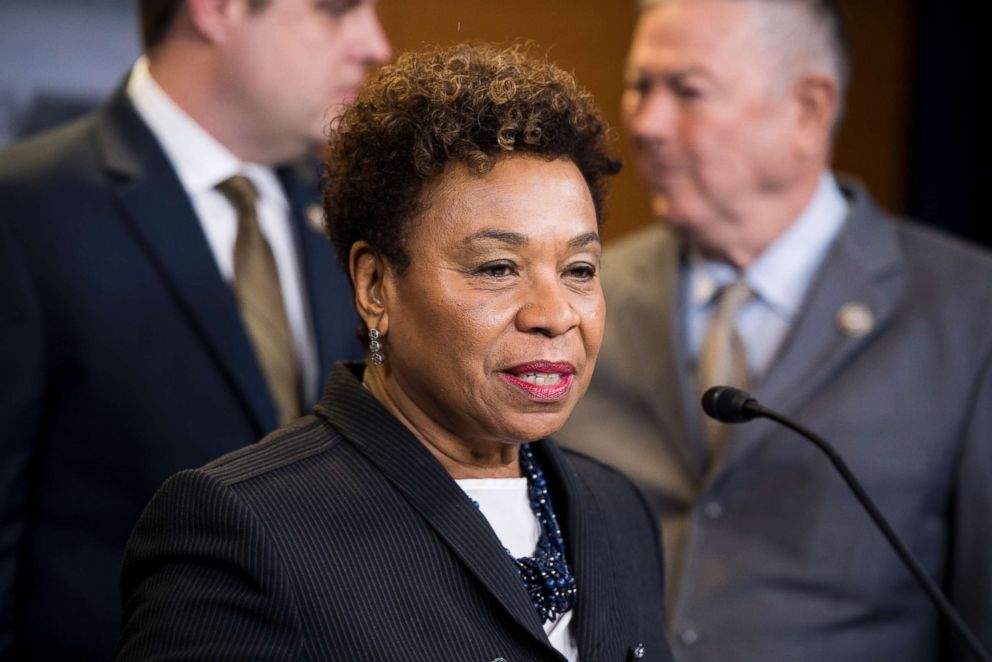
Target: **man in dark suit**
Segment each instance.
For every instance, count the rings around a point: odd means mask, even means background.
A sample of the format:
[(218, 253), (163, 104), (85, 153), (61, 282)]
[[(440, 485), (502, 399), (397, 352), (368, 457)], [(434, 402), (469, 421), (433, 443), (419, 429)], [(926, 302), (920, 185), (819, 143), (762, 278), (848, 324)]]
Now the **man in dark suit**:
[(987, 253), (880, 211), (858, 185), (837, 180), (829, 169), (831, 139), (840, 114), (848, 72), (843, 26), (834, 2), (815, 0), (789, 2), (676, 0), (644, 3), (629, 56), (624, 112), (641, 173), (663, 221), (616, 242), (604, 256), (604, 288), (609, 308), (605, 339), (591, 388), (559, 436), (562, 442), (608, 460), (644, 487), (661, 518), (666, 547), (668, 615), (675, 657), (683, 661), (738, 660), (910, 660), (961, 659), (955, 638), (818, 449), (764, 420), (732, 428), (705, 421), (698, 402), (704, 388), (727, 382), (751, 390), (761, 402), (803, 422), (833, 442), (892, 524), (987, 646), (992, 646), (992, 566), (989, 562), (992, 474), (992, 263)]
[(368, 66), (386, 60), (391, 52), (369, 0), (349, 2), (190, 0), (140, 3), (146, 52), (120, 90), (90, 117), (13, 148), (0, 156), (0, 371), (0, 657), (23, 659), (107, 659), (114, 648), (119, 620), (118, 572), (126, 537), (148, 498), (166, 477), (251, 442), (310, 407), (335, 359), (360, 355), (350, 289), (322, 232), (314, 165), (297, 161), (322, 145), (329, 111), (355, 94)]

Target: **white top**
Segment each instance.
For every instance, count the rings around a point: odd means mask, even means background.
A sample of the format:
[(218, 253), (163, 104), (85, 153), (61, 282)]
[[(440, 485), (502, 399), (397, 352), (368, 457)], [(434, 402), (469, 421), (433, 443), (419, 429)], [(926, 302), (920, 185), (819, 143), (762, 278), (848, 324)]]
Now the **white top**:
[[(504, 547), (515, 557), (533, 556), (540, 533), (540, 524), (530, 508), (526, 478), (508, 478), (504, 479), (464, 479), (455, 481), (467, 495), (479, 504), (479, 509), (487, 519)], [(551, 644), (571, 662), (578, 661), (578, 653), (573, 630), (570, 626), (573, 610), (569, 610), (554, 622), (547, 622), (543, 625)]]
[(278, 270), (281, 289), (300, 367), (305, 402), (312, 405), (317, 399), (320, 379), (315, 339), (305, 299), (305, 287), (289, 217), (290, 207), (278, 178), (271, 167), (242, 162), (180, 108), (151, 77), (146, 57), (141, 57), (133, 67), (127, 86), (127, 94), (137, 112), (156, 138), (173, 167), (194, 208), (221, 275), (229, 284), (233, 282), (233, 252), (237, 229), (237, 218), (234, 206), (214, 187), (238, 173), (249, 178), (258, 192), (257, 214), (261, 231), (269, 244)]
[(746, 349), (748, 365), (752, 375), (759, 378), (766, 373), (800, 307), (811, 282), (833, 241), (841, 229), (848, 213), (847, 203), (833, 175), (827, 172), (821, 174), (820, 184), (812, 199), (798, 219), (742, 273), (726, 263), (705, 259), (697, 252), (690, 253), (683, 274), (687, 312), (685, 319), (688, 356), (697, 357), (715, 307), (714, 296), (720, 288), (740, 279), (747, 283), (755, 295), (738, 311), (737, 330)]

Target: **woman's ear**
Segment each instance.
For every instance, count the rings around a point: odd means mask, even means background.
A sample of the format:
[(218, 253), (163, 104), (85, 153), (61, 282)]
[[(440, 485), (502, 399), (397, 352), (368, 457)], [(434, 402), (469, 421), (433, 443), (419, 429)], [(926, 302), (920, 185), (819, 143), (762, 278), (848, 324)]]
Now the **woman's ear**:
[(386, 260), (372, 249), (366, 241), (358, 241), (352, 245), (349, 256), (349, 273), (354, 284), (356, 309), (368, 329), (377, 328), (384, 337), (388, 331), (389, 320), (385, 292), (385, 282), (391, 273)]

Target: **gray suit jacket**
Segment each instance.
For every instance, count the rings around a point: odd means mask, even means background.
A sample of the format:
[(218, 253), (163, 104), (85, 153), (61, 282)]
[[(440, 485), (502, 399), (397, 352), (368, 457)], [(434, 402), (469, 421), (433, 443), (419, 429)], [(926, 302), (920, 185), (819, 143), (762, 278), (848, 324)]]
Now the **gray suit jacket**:
[[(608, 305), (607, 334), (590, 391), (559, 436), (563, 443), (615, 464), (644, 488), (661, 517), (666, 548), (669, 620), (677, 660), (870, 660), (931, 661), (955, 656), (933, 608), (826, 459), (812, 445), (766, 420), (735, 427), (726, 456), (716, 469), (704, 474), (700, 410), (678, 318), (680, 248), (675, 237), (659, 225), (622, 239), (607, 250), (603, 273)], [(930, 230), (884, 217), (862, 190), (846, 190), (852, 212), (810, 288), (796, 323), (755, 394), (763, 403), (801, 421), (833, 443), (902, 538), (945, 589), (987, 647), (992, 645), (992, 261), (989, 256)], [(845, 333), (839, 321), (841, 307), (853, 302), (869, 308), (874, 322), (864, 335)]]
[[(448, 662), (528, 662), (564, 660), (551, 646), (512, 563), (486, 519), (424, 447), (359, 384), (360, 369), (338, 365), (314, 416), (303, 418), (260, 443), (224, 457), (201, 470), (183, 472), (166, 483), (148, 506), (128, 544), (123, 571), (125, 619), (118, 660), (278, 660)], [(661, 547), (653, 514), (633, 486), (621, 474), (577, 453), (564, 453), (547, 440), (535, 444), (566, 540), (566, 553), (579, 590), (573, 621), (582, 662), (638, 660), (670, 662), (671, 655), (664, 637)]]

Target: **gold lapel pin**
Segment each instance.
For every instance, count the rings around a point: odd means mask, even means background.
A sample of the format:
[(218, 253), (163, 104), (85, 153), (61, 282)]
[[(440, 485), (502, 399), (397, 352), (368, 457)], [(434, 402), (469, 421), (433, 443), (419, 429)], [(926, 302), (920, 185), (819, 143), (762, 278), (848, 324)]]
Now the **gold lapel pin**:
[(320, 234), (323, 234), (325, 230), (323, 208), (318, 203), (311, 203), (306, 207), (305, 214), (307, 222), (311, 229)]
[(842, 306), (839, 310), (837, 316), (837, 324), (842, 333), (851, 338), (857, 338), (865, 336), (873, 329), (875, 321), (873, 314), (867, 305), (859, 302), (851, 302)]

